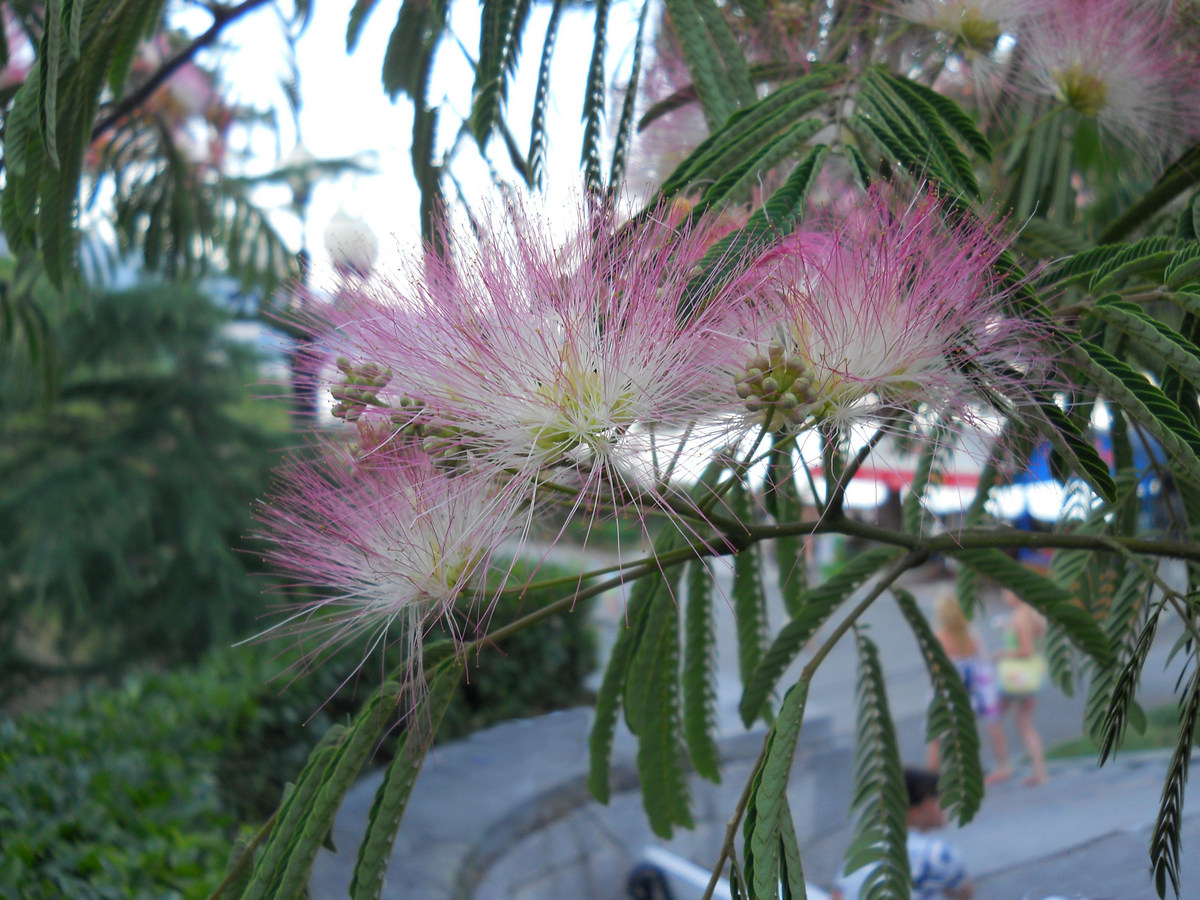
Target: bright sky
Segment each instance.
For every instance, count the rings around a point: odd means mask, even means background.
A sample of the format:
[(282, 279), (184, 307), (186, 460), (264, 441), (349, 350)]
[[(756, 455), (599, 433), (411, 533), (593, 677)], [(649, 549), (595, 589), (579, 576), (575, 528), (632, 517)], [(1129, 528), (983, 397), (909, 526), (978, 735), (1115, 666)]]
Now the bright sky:
[[(411, 102), (403, 96), (393, 105), (383, 91), (380, 72), (387, 42), (397, 17), (401, 0), (382, 0), (367, 21), (354, 55), (346, 55), (345, 38), (349, 4), (316, 3), (311, 24), (297, 45), (302, 104), (300, 120), (304, 143), (317, 159), (363, 156), (379, 170), (375, 175), (350, 175), (317, 185), (312, 195), (306, 235), (314, 261), (313, 282), (318, 286), (333, 283), (322, 237), (325, 226), (339, 208), (366, 221), (380, 239), (380, 270), (399, 265), (405, 250), (416, 245), (419, 232), (418, 199), (409, 152), (412, 123)], [(591, 9), (566, 10), (561, 21), (552, 74), (547, 210), (567, 209), (581, 182), (579, 160), (582, 137), (580, 121), (586, 75), (593, 39)], [(279, 147), (265, 138), (253, 148), (268, 170), (292, 149), (295, 139), (278, 79), (286, 74), (286, 48), (275, 11), (268, 7), (247, 17), (226, 32), (227, 43), (235, 48), (220, 61), (233, 100), (277, 108), (283, 119)], [(438, 58), (431, 100), (440, 104), (440, 149), (448, 148), (470, 108), (472, 72), (454, 37), (473, 55), (478, 53), (479, 6), (460, 0), (452, 6), (452, 36), (443, 45)], [(519, 143), (526, 147), (538, 64), (550, 6), (539, 2), (532, 11), (517, 79), (510, 92), (508, 119)], [(611, 13), (608, 58), (611, 82), (627, 77), (638, 9), (633, 2), (618, 2)], [(461, 147), (454, 169), (472, 200), (491, 192), (488, 171), (471, 141)], [(280, 214), (276, 224), (298, 249), (300, 231), (293, 217)], [(190, 31), (208, 27), (209, 17), (196, 9), (178, 18)], [(502, 178), (517, 182), (501, 145), (494, 155)], [(290, 194), (282, 188), (268, 201), (286, 207)]]

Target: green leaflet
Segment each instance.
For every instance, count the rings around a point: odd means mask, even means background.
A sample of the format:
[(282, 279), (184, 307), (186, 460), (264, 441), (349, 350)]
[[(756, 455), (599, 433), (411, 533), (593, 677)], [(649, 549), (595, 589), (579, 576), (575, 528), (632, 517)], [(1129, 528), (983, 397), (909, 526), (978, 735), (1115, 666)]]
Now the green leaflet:
[(772, 138), (830, 99), (824, 90), (842, 74), (840, 68), (826, 67), (815, 70), (780, 87), (758, 102), (734, 114), (720, 128), (716, 129), (664, 180), (660, 193), (664, 197), (674, 194), (690, 184), (715, 178), (739, 163), (748, 153), (759, 149)]
[(964, 826), (977, 814), (984, 792), (984, 778), (979, 753), (980, 743), (970, 696), (955, 667), (909, 591), (893, 587), (892, 592), (915, 637), (929, 674), (934, 696), (929, 707), (927, 740), (942, 740), (943, 752), (947, 764), (942, 769), (940, 787), (942, 803), (948, 814)]
[[(896, 117), (889, 121), (894, 132), (904, 128), (918, 139), (924, 136), (926, 146), (925, 155), (932, 151), (938, 160), (943, 179), (976, 199), (980, 197), (979, 187), (970, 161), (951, 135), (938, 107), (931, 103), (925, 91), (917, 89), (914, 83), (905, 78), (889, 74), (874, 68), (865, 74), (861, 83), (861, 91), (870, 93), (878, 113)], [(959, 126), (970, 119), (960, 109), (961, 117), (956, 120)], [(974, 136), (986, 147), (987, 141), (975, 130)], [(919, 160), (906, 161), (910, 166)]]
[(851, 559), (834, 575), (821, 585), (805, 591), (797, 600), (798, 614), (780, 630), (751, 677), (746, 682), (739, 710), (747, 727), (753, 722), (779, 679), (807, 642), (838, 606), (869, 578), (904, 552), (895, 547), (877, 546)]
[(1049, 396), (1035, 395), (1039, 417), (1033, 420), (1039, 427), (1040, 432), (1050, 441), (1053, 448), (1072, 470), (1079, 474), (1096, 493), (1110, 503), (1116, 501), (1116, 485), (1110, 473), (1108, 465), (1100, 456), (1093, 443), (1084, 436), (1073, 419), (1061, 410)]
[[(1163, 373), (1160, 385), (1163, 391), (1172, 401), (1176, 403), (1194, 426), (1200, 429), (1200, 398), (1177, 372), (1169, 370)], [(1184, 315), (1178, 330), (1193, 347), (1200, 339), (1200, 318), (1187, 311)]]
[(628, 157), (641, 70), (644, 41), (644, 28), (649, 7), (649, 0), (644, 1), (639, 18), (629, 82), (626, 89), (614, 142), (614, 146), (608, 182), (610, 186), (619, 185), (624, 179)]
[[(768, 642), (769, 628), (767, 617), (765, 588), (763, 582), (763, 560), (760, 544), (754, 543), (737, 553), (734, 559), (733, 595), (737, 634), (739, 671), (743, 683), (747, 682), (758, 667)], [(753, 521), (752, 498), (746, 485), (740, 481), (730, 492), (728, 501), (731, 513), (740, 522), (747, 524)]]
[(610, 800), (609, 774), (616, 723), (625, 690), (630, 658), (640, 639), (650, 605), (662, 574), (656, 573), (639, 580), (634, 586), (626, 611), (628, 627), (619, 631), (597, 695), (595, 717), (589, 739), (589, 791), (602, 804)]
[(566, 0), (554, 0), (546, 30), (539, 68), (539, 72), (531, 121), (530, 145), (527, 157), (527, 168), (532, 184), (540, 189), (544, 185), (546, 156), (546, 115), (550, 93), (550, 75), (552, 58), (559, 24)]
[(1169, 878), (1176, 896), (1179, 896), (1179, 855), (1183, 815), (1184, 792), (1197, 722), (1200, 717), (1200, 667), (1196, 667), (1190, 680), (1180, 722), (1179, 736), (1170, 763), (1151, 840), (1150, 853), (1158, 895), (1165, 898), (1166, 882)]
[(1089, 284), (1089, 292), (1099, 294), (1131, 276), (1153, 273), (1157, 280), (1173, 261), (1180, 246), (1172, 237), (1149, 237), (1130, 245), (1113, 255), (1097, 268)]
[(266, 881), (268, 896), (290, 897), (299, 896), (309, 880), (313, 862), (333, 824), (333, 820), (346, 794), (370, 757), (384, 723), (388, 721), (399, 694), (399, 685), (390, 682), (384, 684), (372, 699), (365, 705), (334, 750), (312, 798), (306, 805), (298, 828), (292, 834), (280, 833), (288, 841), (277, 869), (272, 873), (261, 872), (256, 868), (251, 889)]
[(1200, 389), (1200, 350), (1190, 341), (1177, 331), (1149, 316), (1137, 306), (1121, 299), (1120, 295), (1111, 294), (1097, 300), (1092, 313), (1103, 321), (1113, 325), (1146, 349), (1156, 358), (1172, 368), (1195, 388)]
[(744, 260), (751, 259), (765, 246), (792, 231), (803, 215), (805, 199), (829, 152), (825, 145), (817, 145), (795, 168), (781, 187), (775, 191), (765, 205), (757, 209), (743, 228), (722, 238), (707, 252), (698, 265), (699, 272), (690, 280), (688, 289), (680, 301), (679, 316), (686, 318), (701, 305), (710, 292), (722, 285), (744, 265)]
[(1106, 244), (1078, 253), (1063, 261), (1051, 265), (1034, 283), (1038, 288), (1059, 287), (1089, 279), (1088, 291), (1098, 293), (1110, 288), (1112, 284), (1135, 274), (1156, 273), (1160, 275), (1174, 262), (1176, 255), (1184, 246), (1174, 238), (1157, 236), (1143, 239), (1131, 244)]
[(744, 884), (742, 876), (737, 864), (736, 859), (730, 859), (730, 874), (729, 878), (731, 894), (733, 900), (747, 900), (744, 888)]
[(1126, 728), (1143, 667), (1152, 645), (1157, 628), (1160, 612), (1155, 612), (1146, 621), (1128, 658), (1121, 668), (1109, 692), (1109, 705), (1099, 735), (1100, 756), (1098, 764), (1103, 765), (1110, 755), (1114, 754), (1123, 741)]
[(925, 174), (923, 154), (915, 138), (903, 132), (897, 132), (894, 127), (895, 123), (888, 121), (884, 115), (880, 113), (872, 102), (859, 103), (851, 123), (858, 135), (865, 134), (881, 150), (883, 155), (898, 163), (903, 168), (909, 168), (908, 160), (916, 159), (922, 161), (914, 165), (916, 177), (920, 178)]
[[(963, 527), (977, 526), (984, 520), (988, 495), (995, 485), (998, 474), (995, 457), (989, 459), (981, 471), (975, 495), (963, 518)], [(963, 609), (971, 616), (981, 608), (977, 588), (977, 573), (968, 567), (960, 567), (955, 579), (955, 592)]]
[(710, 209), (745, 200), (752, 188), (758, 184), (762, 174), (792, 157), (814, 135), (825, 126), (820, 120), (809, 118), (795, 123), (776, 136), (768, 143), (760, 146), (738, 166), (725, 172), (706, 190), (694, 212), (698, 215)]
[(1083, 251), (1086, 245), (1077, 232), (1072, 228), (1040, 218), (1033, 218), (1025, 221), (1015, 240), (1015, 245), (1022, 250), (1024, 257), (1057, 259), (1068, 258)]
[[(1200, 244), (1193, 240), (1178, 251), (1163, 273), (1164, 282), (1168, 285), (1175, 287), (1183, 285), (1200, 275)], [(1200, 210), (1200, 206), (1193, 202), (1193, 209)]]
[(780, 819), (780, 874), (781, 900), (806, 900), (807, 893), (797, 835), (796, 835), (793, 815), (785, 794), (783, 801), (783, 807)]
[(1100, 237), (1101, 242), (1117, 241), (1135, 229), (1183, 191), (1195, 184), (1200, 177), (1200, 142), (1188, 149), (1167, 167), (1151, 189), (1122, 215), (1108, 225)]
[[(121, 16), (104, 16), (102, 27), (111, 27), (115, 33), (115, 40), (108, 61), (108, 88), (117, 99), (121, 97), (138, 48), (142, 41), (156, 31), (166, 5), (166, 0), (141, 0), (141, 2), (124, 3)], [(88, 46), (89, 55), (95, 51), (95, 47)], [(95, 4), (103, 8), (107, 4)]]
[[(423, 762), (426, 748), (417, 741), (409, 741), (411, 731), (406, 731), (378, 789), (369, 814), (366, 832), (360, 845), (349, 892), (353, 900), (378, 900), (381, 895), (389, 859), (405, 809)], [(431, 743), (462, 676), (462, 665), (452, 659), (439, 664), (430, 681), (429, 692), (411, 714), (418, 727), (425, 729), (426, 740)]]
[(598, 194), (603, 187), (601, 179), (600, 145), (602, 138), (602, 122), (607, 100), (607, 89), (605, 73), (605, 61), (607, 20), (612, 0), (596, 0), (595, 9), (594, 40), (586, 87), (582, 120), (585, 124), (581, 161), (584, 168), (584, 183), (589, 194)]
[(713, 0), (692, 0), (708, 32), (720, 58), (723, 70), (723, 78), (730, 92), (730, 97), (740, 106), (747, 106), (757, 101), (757, 93), (748, 66), (737, 37), (733, 33), (718, 3)]
[[(1049, 572), (1050, 578), (1070, 595), (1080, 597), (1090, 590), (1089, 579), (1089, 568), (1096, 558), (1096, 554), (1089, 550), (1073, 550), (1059, 549), (1054, 551)], [(1078, 665), (1075, 652), (1065, 631), (1051, 622), (1044, 640), (1044, 650), (1051, 678), (1067, 696), (1073, 696)], [(1106, 504), (1097, 509), (1075, 533), (1099, 534), (1104, 532), (1104, 514), (1111, 508)]]
[(984, 135), (978, 129), (973, 118), (948, 97), (918, 82), (883, 70), (879, 70), (880, 75), (888, 79), (894, 86), (931, 107), (944, 123), (956, 132), (961, 139), (985, 162), (991, 162), (993, 153), (992, 147)]
[(922, 502), (932, 470), (933, 461), (939, 447), (943, 432), (940, 427), (923, 448), (918, 460), (911, 485), (902, 505), (903, 528), (911, 534), (921, 534), (925, 518)]
[(683, 750), (680, 739), (679, 664), (679, 612), (676, 589), (681, 573), (679, 566), (660, 579), (649, 604), (637, 644), (630, 658), (625, 688), (626, 723), (638, 738), (637, 765), (642, 788), (643, 801), (652, 830), (661, 837), (670, 838), (675, 824), (690, 828), (693, 824), (689, 808), (690, 802), (683, 767)]
[[(1052, 184), (1057, 160), (1060, 154), (1070, 155), (1070, 148), (1064, 145), (1061, 123), (1052, 114), (1033, 125), (1026, 141), (1013, 149), (1018, 152), (1009, 158), (1008, 173), (1014, 175), (1015, 182), (1006, 205), (1013, 210), (1013, 214), (1024, 219), (1039, 211), (1039, 205), (1044, 202), (1048, 205), (1051, 197), (1046, 196), (1048, 187)], [(1047, 209), (1040, 209), (1041, 215), (1046, 216)], [(1040, 114), (1042, 109), (1030, 111)]]
[(107, 87), (119, 100), (136, 47), (161, 19), (165, 0), (129, 0), (121, 6), (121, 15), (113, 15), (109, 4), (61, 0), (46, 7), (46, 27), (41, 35), (38, 64), (17, 92), (6, 117), (5, 156), (7, 182), (3, 194), (3, 227), (13, 253), (24, 258), (39, 254), (49, 280), (59, 288), (76, 270), (76, 218), (83, 157), (92, 138), (102, 91)]
[(846, 156), (851, 165), (851, 169), (858, 184), (864, 189), (869, 187), (873, 179), (873, 173), (861, 151), (851, 144), (847, 143), (841, 149), (842, 153)]
[(1055, 623), (1049, 623), (1043, 641), (1043, 647), (1049, 675), (1052, 680), (1066, 696), (1074, 696), (1078, 665), (1076, 653), (1067, 633)]
[(348, 54), (353, 53), (356, 47), (366, 20), (377, 4), (379, 0), (357, 0), (351, 10), (348, 20), (346, 38), (346, 50)]
[(507, 96), (508, 80), (514, 72), (530, 7), (530, 0), (485, 0), (482, 4), (479, 54), (473, 91), (474, 99), (469, 120), (471, 131), (480, 147), (484, 148), (500, 118)]
[(876, 646), (865, 636), (861, 627), (855, 628), (859, 667), (856, 693), (858, 708), (854, 765), (852, 808), (858, 811), (853, 840), (846, 854), (846, 871), (853, 871), (865, 865), (876, 866), (863, 887), (864, 900), (911, 896), (912, 878), (906, 849), (908, 800), (896, 737), (887, 701), (884, 677)]
[(713, 579), (707, 567), (698, 559), (687, 565), (687, 602), (684, 625), (684, 659), (682, 679), (683, 697), (683, 727), (687, 748), (693, 767), (698, 774), (714, 782), (720, 782), (718, 753), (714, 738), (715, 728), (715, 679), (716, 647), (713, 611)]
[(1073, 360), (1091, 376), (1098, 388), (1112, 400), (1125, 416), (1141, 425), (1152, 434), (1192, 481), (1200, 480), (1200, 460), (1196, 457), (1200, 449), (1200, 435), (1174, 403), (1144, 377), (1094, 343), (1085, 340), (1080, 342), (1072, 356)]
[(63, 0), (63, 38), (68, 46), (68, 51), (72, 59), (78, 60), (82, 51), (82, 34), (83, 12), (87, 0)]
[(405, 0), (400, 9), (386, 49), (381, 72), (383, 87), (393, 101), (402, 91), (418, 104), (424, 103), (422, 86), (423, 72), (428, 66), (427, 58), (438, 41), (445, 27), (448, 4), (440, 0)]
[(787, 867), (788, 883), (803, 882), (802, 873), (798, 871), (799, 856), (786, 797), (787, 788), (804, 714), (809, 683), (803, 678), (788, 690), (769, 734), (763, 760), (755, 774), (743, 826), (745, 871), (746, 880), (754, 898), (773, 898), (777, 896), (781, 862)]
[(248, 864), (247, 854), (253, 854), (255, 848), (251, 846), (252, 837), (247, 835), (237, 838), (234, 842), (226, 872), (225, 893), (232, 898), (241, 898), (249, 884), (252, 873), (252, 866)]
[(678, 38), (710, 131), (714, 131), (724, 123), (734, 109), (733, 98), (726, 91), (728, 86), (722, 77), (723, 67), (716, 48), (694, 3), (689, 0), (667, 0), (666, 7), (672, 26)]
[(1072, 602), (1072, 597), (1051, 580), (1034, 572), (995, 549), (956, 549), (949, 552), (956, 558), (1013, 591), (1024, 601), (1061, 626), (1079, 648), (1103, 665), (1112, 661), (1113, 651), (1108, 639), (1090, 614)]
[(1200, 198), (1200, 193), (1193, 192), (1191, 196), (1183, 203), (1178, 215), (1174, 235), (1178, 241), (1193, 241), (1200, 240), (1200, 231), (1197, 230), (1197, 226), (1200, 222), (1200, 211), (1197, 207), (1197, 202)]
[[(789, 85), (834, 69), (839, 70), (843, 67), (823, 62), (788, 62), (757, 63), (750, 65), (748, 71), (752, 83), (760, 85), (770, 83)], [(643, 131), (656, 121), (671, 112), (688, 106), (697, 101), (695, 84), (687, 84), (668, 96), (654, 103), (644, 112), (637, 125), (638, 131)], [(747, 109), (760, 102), (756, 93), (755, 97)], [(744, 109), (733, 114), (732, 119), (742, 116)]]
[(59, 79), (59, 53), (62, 41), (63, 21), (62, 0), (50, 0), (46, 8), (44, 20), (45, 25), (37, 56), (37, 63), (40, 75), (39, 116), (43, 143), (52, 166), (56, 169), (61, 168), (57, 149), (57, 128), (58, 108), (57, 95)]
[[(807, 576), (805, 554), (805, 538), (801, 535), (787, 535), (775, 538), (774, 543), (779, 588), (784, 607), (790, 617), (796, 617), (802, 608), (802, 599), (807, 586)], [(773, 502), (773, 514), (778, 524), (801, 522), (803, 515), (803, 507), (795, 477), (793, 457), (789, 451), (772, 448), (768, 474), (771, 487), (769, 497)]]
[(743, 54), (711, 0), (667, 0), (666, 6), (672, 27), (677, 36), (710, 129), (715, 130), (727, 120), (740, 103), (753, 102), (754, 93)]
[(1062, 260), (1052, 262), (1041, 275), (1035, 279), (1034, 284), (1039, 290), (1055, 287), (1060, 287), (1079, 282), (1088, 277), (1101, 265), (1124, 250), (1129, 245), (1103, 245), (1076, 253)]
[(1124, 576), (1114, 592), (1103, 620), (1104, 631), (1113, 645), (1119, 649), (1118, 657), (1113, 665), (1093, 670), (1084, 712), (1085, 730), (1098, 745), (1104, 742), (1105, 724), (1111, 705), (1114, 689), (1121, 673), (1133, 655), (1140, 632), (1134, 627), (1138, 613), (1144, 611), (1147, 587), (1147, 576), (1137, 565), (1128, 564), (1124, 571)]
[(338, 747), (349, 731), (345, 726), (334, 725), (310, 754), (308, 762), (298, 777), (294, 787), (285, 797), (280, 807), (274, 827), (256, 862), (251, 882), (241, 900), (259, 900), (266, 896), (270, 883), (282, 866), (286, 864), (286, 854), (290, 841), (303, 825), (303, 821), (334, 755)]

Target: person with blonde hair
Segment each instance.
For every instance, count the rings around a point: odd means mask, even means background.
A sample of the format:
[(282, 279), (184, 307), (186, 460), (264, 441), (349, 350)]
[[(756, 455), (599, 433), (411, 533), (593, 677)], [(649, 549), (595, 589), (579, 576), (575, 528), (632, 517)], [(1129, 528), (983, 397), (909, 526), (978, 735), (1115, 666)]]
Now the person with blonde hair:
[(1033, 723), (1033, 713), (1038, 693), (1045, 681), (1048, 667), (1039, 645), (1046, 628), (1045, 618), (1011, 591), (1004, 589), (1001, 594), (1012, 611), (1008, 624), (1003, 633), (1003, 648), (997, 654), (997, 672), (1002, 695), (1003, 712), (1015, 706), (1017, 728), (1030, 759), (1032, 772), (1023, 782), (1028, 785), (1038, 785), (1048, 780), (1042, 741)]
[[(996, 680), (994, 668), (984, 649), (978, 634), (968, 621), (956, 596), (948, 592), (939, 596), (935, 603), (935, 634), (948, 656), (954, 664), (968, 691), (975, 714), (983, 720), (991, 746), (995, 767), (987, 777), (987, 782), (992, 783), (1008, 778), (1012, 773), (1002, 721), (1003, 704)], [(937, 770), (940, 762), (940, 748), (935, 741), (928, 746), (928, 763), (931, 769)]]

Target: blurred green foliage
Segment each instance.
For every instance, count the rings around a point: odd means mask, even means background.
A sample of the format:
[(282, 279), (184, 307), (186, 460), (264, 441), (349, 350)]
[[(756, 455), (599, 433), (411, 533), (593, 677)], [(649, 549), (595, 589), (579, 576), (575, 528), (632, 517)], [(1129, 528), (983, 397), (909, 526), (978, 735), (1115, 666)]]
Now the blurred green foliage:
[[(360, 660), (361, 647), (346, 647), (309, 673), (290, 650), (267, 643), (211, 653), (200, 665), (167, 674), (131, 674), (117, 687), (88, 689), (41, 713), (0, 721), (0, 898), (96, 900), (206, 897), (222, 879), (240, 823), (265, 821), (277, 804), (285, 784), (301, 770), (312, 747), (333, 723), (347, 721), (371, 694), (382, 661), (369, 658), (353, 679), (345, 679)], [(438, 736), (445, 741), (504, 719), (534, 714), (588, 701), (582, 680), (597, 664), (594, 638), (583, 605), (572, 613), (555, 616), (470, 660), (471, 681), (462, 685)], [(545, 604), (558, 593), (531, 590), (525, 597), (507, 596), (498, 601), (492, 620), (498, 625)], [(376, 751), (376, 762), (387, 761), (391, 743)], [(541, 579), (567, 574), (542, 567)]]
[(175, 284), (156, 284), (122, 292), (48, 299), (58, 385), (52, 394), (39, 393), (20, 359), (0, 358), (0, 682), (0, 697), (46, 675), (115, 673), (140, 660), (168, 664), (197, 658), (212, 646), (246, 635), (261, 612), (262, 582), (246, 577), (259, 563), (245, 535), (252, 529), (251, 504), (264, 488), (278, 449), (286, 442), (287, 413), (282, 404), (250, 397), (246, 385), (261, 381), (256, 350), (227, 337), (228, 316), (195, 290)]

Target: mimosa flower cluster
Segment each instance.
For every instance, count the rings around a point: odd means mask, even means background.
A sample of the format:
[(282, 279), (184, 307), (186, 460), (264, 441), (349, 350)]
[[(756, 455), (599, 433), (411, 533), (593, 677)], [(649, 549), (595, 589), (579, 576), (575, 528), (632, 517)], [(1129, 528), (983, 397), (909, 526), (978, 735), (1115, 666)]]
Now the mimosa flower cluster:
[(274, 561), (299, 582), (324, 593), (297, 611), (286, 627), (313, 629), (335, 644), (365, 632), (369, 641), (402, 639), (413, 649), (426, 629), (462, 608), (484, 623), (491, 598), (485, 574), (519, 553), (532, 525), (552, 509), (564, 516), (665, 516), (694, 540), (721, 540), (706, 502), (680, 473), (683, 454), (725, 461), (765, 437), (783, 443), (813, 428), (834, 439), (855, 423), (888, 421), (899, 412), (963, 418), (993, 402), (1016, 404), (1047, 377), (1039, 327), (1015, 313), (994, 269), (1003, 245), (989, 224), (962, 220), (953, 225), (932, 193), (905, 199), (876, 188), (845, 213), (819, 214), (730, 279), (706, 282), (702, 262), (715, 237), (704, 227), (672, 224), (670, 215), (643, 217), (621, 224), (610, 214), (585, 217), (575, 235), (563, 242), (538, 218), (516, 210), (478, 241), (458, 239), (449, 261), (426, 258), (411, 290), (378, 284), (331, 305), (322, 341), (335, 412), (356, 437), (349, 449), (330, 436), (323, 461), (290, 463), (262, 518), (275, 536)]
[[(948, 50), (989, 71), (980, 86), (991, 103), (999, 92), (1015, 92), (1024, 99), (1046, 98), (1060, 109), (1069, 109), (1092, 121), (1112, 139), (1144, 156), (1173, 151), (1200, 132), (1200, 56), (1181, 39), (1187, 30), (1178, 26), (1176, 5), (1148, 0), (897, 0), (895, 14), (941, 36)], [(997, 57), (1003, 35), (1008, 41), (1002, 68)]]

